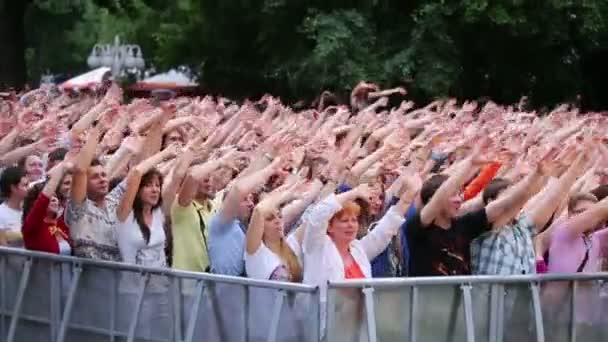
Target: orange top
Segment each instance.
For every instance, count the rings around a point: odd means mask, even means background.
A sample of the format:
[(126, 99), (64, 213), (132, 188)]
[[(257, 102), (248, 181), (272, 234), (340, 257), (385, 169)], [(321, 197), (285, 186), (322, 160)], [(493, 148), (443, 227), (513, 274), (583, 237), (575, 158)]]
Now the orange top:
[(487, 165), (483, 167), (478, 176), (472, 181), (469, 184), (465, 189), (464, 194), (464, 200), (470, 200), (476, 196), (491, 182), (498, 172), (502, 165), (502, 164), (498, 162), (494, 162)]
[(365, 278), (365, 276), (358, 264), (353, 260), (353, 261), (349, 267), (345, 269), (345, 278), (348, 279), (354, 279)]

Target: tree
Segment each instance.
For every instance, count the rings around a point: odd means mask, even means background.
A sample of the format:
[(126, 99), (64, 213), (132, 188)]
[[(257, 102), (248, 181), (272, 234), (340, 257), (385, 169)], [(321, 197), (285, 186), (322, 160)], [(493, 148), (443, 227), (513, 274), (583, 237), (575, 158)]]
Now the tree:
[(0, 52), (0, 85), (0, 89), (6, 87), (21, 87), (25, 82), (26, 77), (25, 52), (25, 39), (24, 16), (25, 11), (31, 0), (16, 1), (8, 0), (0, 0)]

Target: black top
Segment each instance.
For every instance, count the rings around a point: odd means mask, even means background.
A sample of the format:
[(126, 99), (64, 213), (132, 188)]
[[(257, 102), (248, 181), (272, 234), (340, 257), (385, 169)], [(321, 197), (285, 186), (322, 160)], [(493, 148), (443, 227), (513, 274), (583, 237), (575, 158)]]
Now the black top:
[(485, 208), (452, 220), (450, 229), (443, 229), (433, 223), (426, 227), (422, 225), (419, 212), (408, 224), (407, 237), (411, 255), (410, 264), (410, 276), (417, 276), (470, 275), (470, 242), (483, 233), (491, 229), (492, 225), (488, 221)]

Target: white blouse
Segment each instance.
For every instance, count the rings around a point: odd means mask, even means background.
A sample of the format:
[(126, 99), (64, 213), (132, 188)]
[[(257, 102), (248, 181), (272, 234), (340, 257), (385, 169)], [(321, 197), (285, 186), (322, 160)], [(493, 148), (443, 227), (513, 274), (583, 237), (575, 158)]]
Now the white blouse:
[[(252, 254), (248, 254), (245, 250), (245, 264), (247, 276), (251, 278), (266, 280), (270, 280), (273, 274), (279, 267), (286, 267), (285, 263), (281, 260), (279, 256), (272, 251), (262, 242), (261, 242), (257, 251)], [(298, 253), (299, 249), (299, 245), (294, 235), (292, 233), (286, 240), (287, 244), (298, 257), (298, 262), (301, 264)], [(289, 281), (286, 279), (279, 279), (285, 281)]]
[(161, 208), (156, 208), (152, 214), (152, 222), (150, 226), (150, 236), (149, 243), (146, 243), (132, 211), (124, 222), (119, 222), (117, 228), (118, 240), (118, 244), (123, 262), (151, 267), (167, 267), (166, 260), (165, 249), (166, 237), (164, 229), (165, 218)]
[[(303, 244), (304, 264), (303, 283), (312, 285), (319, 286), (321, 301), (325, 303), (327, 292), (327, 282), (345, 280), (345, 271), (343, 261), (334, 243), (327, 234), (329, 221), (342, 207), (338, 201), (335, 194), (331, 194), (315, 206), (303, 220), (305, 230)], [(392, 206), (386, 213), (375, 228), (360, 240), (354, 239), (350, 245), (350, 252), (367, 279), (371, 277), (371, 266), (370, 261), (384, 251), (390, 243), (393, 236), (397, 234), (399, 228), (405, 220)]]

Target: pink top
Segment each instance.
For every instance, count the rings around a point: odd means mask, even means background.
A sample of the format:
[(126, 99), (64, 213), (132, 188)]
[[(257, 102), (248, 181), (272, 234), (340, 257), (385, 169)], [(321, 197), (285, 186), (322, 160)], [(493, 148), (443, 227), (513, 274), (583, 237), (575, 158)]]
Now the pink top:
[[(556, 228), (551, 237), (550, 254), (548, 269), (548, 273), (575, 273), (583, 262), (588, 247), (589, 251), (588, 259), (582, 269), (584, 273), (600, 272), (600, 262), (602, 258), (607, 258), (608, 240), (608, 228), (604, 228), (591, 234), (589, 239), (590, 244), (586, 244), (581, 234), (573, 234), (566, 223)], [(576, 322), (583, 323), (598, 323), (601, 318), (604, 322), (607, 318), (602, 316), (599, 298), (600, 288), (599, 283), (594, 281), (577, 283), (576, 316)], [(569, 291), (568, 283), (556, 283), (546, 284), (544, 295), (547, 301), (563, 302)]]

